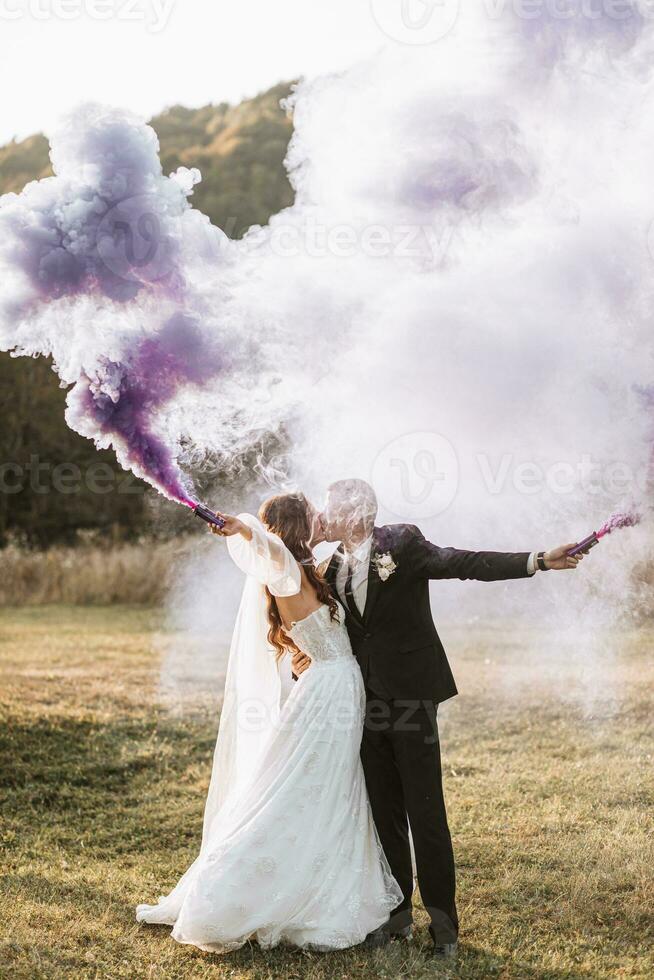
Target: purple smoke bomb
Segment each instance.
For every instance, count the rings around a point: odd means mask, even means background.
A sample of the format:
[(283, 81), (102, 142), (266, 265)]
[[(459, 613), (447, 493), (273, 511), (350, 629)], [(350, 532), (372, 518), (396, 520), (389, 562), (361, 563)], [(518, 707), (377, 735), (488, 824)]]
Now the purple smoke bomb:
[(225, 520), (205, 506), (201, 504), (197, 504), (194, 508), (195, 515), (209, 524), (222, 529), (225, 525)]
[(567, 554), (570, 558), (579, 554), (584, 554), (588, 553), (590, 549), (599, 543), (597, 532), (592, 532), (592, 533), (580, 541), (572, 548), (567, 551)]

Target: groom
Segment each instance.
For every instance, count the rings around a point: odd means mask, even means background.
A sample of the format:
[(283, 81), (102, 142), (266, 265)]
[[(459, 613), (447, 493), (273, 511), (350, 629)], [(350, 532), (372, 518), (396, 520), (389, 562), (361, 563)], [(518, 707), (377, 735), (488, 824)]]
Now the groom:
[[(440, 752), (436, 717), (438, 704), (457, 694), (454, 679), (430, 612), (429, 579), (455, 578), (489, 581), (526, 578), (541, 570), (575, 568), (580, 558), (566, 558), (570, 543), (547, 553), (476, 552), (437, 547), (426, 540), (416, 526), (400, 524), (375, 527), (378, 501), (370, 484), (352, 478), (335, 483), (329, 488), (325, 508), (319, 518), (325, 540), (341, 542), (331, 559), (321, 569), (345, 609), (347, 630), (366, 685), (367, 704), (361, 754), (372, 811), (383, 849), (405, 898), (385, 927), (368, 937), (368, 945), (382, 945), (392, 937), (411, 937), (413, 874), (409, 835), (410, 825), (421, 897), (431, 920), (430, 931), (436, 956), (453, 956), (456, 952), (458, 921), (455, 899), (455, 866), (442, 786)], [(292, 658), (295, 676), (310, 667), (311, 660), (299, 652)]]

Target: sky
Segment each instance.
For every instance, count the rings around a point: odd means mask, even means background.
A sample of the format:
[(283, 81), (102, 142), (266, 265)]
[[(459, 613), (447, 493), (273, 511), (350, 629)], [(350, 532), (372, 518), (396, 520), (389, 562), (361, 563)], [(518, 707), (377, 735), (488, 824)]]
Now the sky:
[(389, 42), (372, 14), (375, 0), (329, 0), (328, 5), (298, 0), (49, 0), (0, 0), (0, 86), (4, 95), (0, 121), (0, 144), (38, 131), (51, 132), (59, 117), (81, 101), (93, 100), (129, 108), (148, 117), (173, 103), (196, 107), (210, 102), (239, 101), (283, 80), (342, 69)]

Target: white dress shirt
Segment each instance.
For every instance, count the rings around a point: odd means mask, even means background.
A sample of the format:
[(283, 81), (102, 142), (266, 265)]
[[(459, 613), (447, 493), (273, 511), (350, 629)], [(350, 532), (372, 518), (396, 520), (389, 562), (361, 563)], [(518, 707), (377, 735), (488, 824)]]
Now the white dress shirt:
[(336, 578), (336, 588), (341, 601), (347, 606), (345, 599), (345, 588), (350, 568), (353, 570), (352, 589), (354, 601), (360, 613), (363, 614), (367, 597), (369, 569), (373, 538), (372, 534), (351, 552), (344, 550), (340, 560)]
[[(345, 589), (349, 572), (351, 567), (353, 573), (352, 582), (352, 590), (354, 601), (359, 612), (363, 615), (367, 598), (369, 569), (373, 538), (372, 534), (350, 552), (344, 546), (344, 550), (341, 554), (336, 577), (336, 588), (342, 603), (347, 607), (345, 596)], [(537, 552), (533, 552), (528, 556), (527, 567), (527, 573), (532, 576), (539, 569), (536, 562)]]

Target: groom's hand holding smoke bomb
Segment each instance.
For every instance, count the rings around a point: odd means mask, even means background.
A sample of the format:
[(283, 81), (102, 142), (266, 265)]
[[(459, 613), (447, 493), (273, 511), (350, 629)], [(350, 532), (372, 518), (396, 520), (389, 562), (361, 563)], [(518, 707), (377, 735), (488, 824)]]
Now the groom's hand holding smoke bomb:
[(569, 552), (576, 547), (576, 542), (572, 542), (558, 547), (548, 552), (543, 555), (543, 560), (546, 570), (567, 570), (576, 568), (587, 552), (581, 552), (570, 556)]

